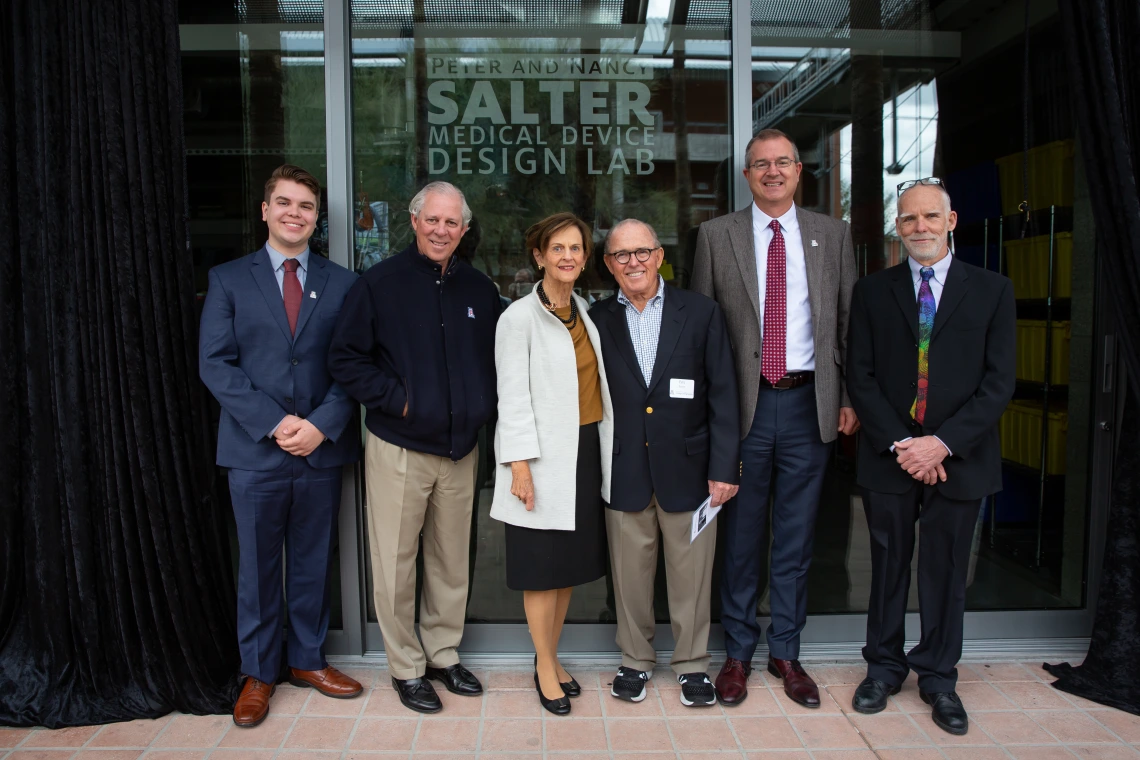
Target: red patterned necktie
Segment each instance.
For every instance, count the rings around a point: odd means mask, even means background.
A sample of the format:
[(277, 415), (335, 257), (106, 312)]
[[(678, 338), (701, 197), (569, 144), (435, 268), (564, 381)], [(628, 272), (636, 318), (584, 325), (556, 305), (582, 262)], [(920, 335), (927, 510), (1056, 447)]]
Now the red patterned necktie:
[(773, 219), (769, 225), (773, 231), (773, 237), (768, 249), (766, 270), (764, 314), (762, 329), (762, 356), (761, 371), (764, 378), (773, 385), (786, 375), (786, 250), (784, 237), (781, 233), (779, 220)]
[(296, 272), (300, 263), (295, 259), (286, 259), (284, 263), (283, 292), (284, 305), (291, 333), (295, 335), (302, 297), (302, 290)]

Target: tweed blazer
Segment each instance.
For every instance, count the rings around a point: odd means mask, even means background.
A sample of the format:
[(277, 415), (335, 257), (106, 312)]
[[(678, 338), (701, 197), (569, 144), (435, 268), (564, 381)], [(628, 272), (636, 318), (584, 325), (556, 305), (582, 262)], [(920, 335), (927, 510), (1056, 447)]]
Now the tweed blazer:
[[(839, 407), (851, 407), (845, 380), (846, 345), (851, 297), (857, 274), (849, 223), (796, 206), (806, 264), (815, 354), (815, 387), (820, 434), (824, 443), (837, 439)], [(747, 208), (700, 224), (697, 237), (692, 289), (717, 301), (725, 314), (735, 358), (740, 399), (741, 437), (746, 436), (754, 418), (760, 381), (762, 304), (760, 303), (751, 204)]]
[[(575, 529), (576, 478), (579, 426), (577, 361), (572, 338), (564, 323), (544, 308), (535, 290), (507, 308), (497, 323), (495, 352), (498, 395), (498, 421), (495, 433), (497, 473), (490, 517), (513, 525), (535, 529), (571, 530)], [(603, 500), (609, 502), (613, 445), (613, 410), (598, 331), (588, 316), (588, 304), (575, 294), (579, 317), (584, 323), (597, 358), (604, 416), (598, 427), (600, 438)], [(512, 478), (510, 463), (525, 460), (529, 463), (535, 491), (535, 507), (529, 513), (522, 502), (510, 493)]]

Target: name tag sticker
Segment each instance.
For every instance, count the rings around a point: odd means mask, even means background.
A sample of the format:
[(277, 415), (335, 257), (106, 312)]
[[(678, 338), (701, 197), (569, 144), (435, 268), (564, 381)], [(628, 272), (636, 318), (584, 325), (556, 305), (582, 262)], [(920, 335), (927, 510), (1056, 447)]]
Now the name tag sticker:
[(670, 397), (677, 398), (693, 399), (695, 390), (695, 381), (691, 379), (670, 379)]

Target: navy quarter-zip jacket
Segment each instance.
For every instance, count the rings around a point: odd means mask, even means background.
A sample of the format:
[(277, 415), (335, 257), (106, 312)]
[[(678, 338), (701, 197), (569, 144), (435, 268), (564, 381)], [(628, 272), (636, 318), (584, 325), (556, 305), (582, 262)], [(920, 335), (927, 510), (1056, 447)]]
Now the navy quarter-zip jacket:
[(497, 405), (494, 347), (496, 322), (503, 308), (496, 288), (488, 277), (453, 255), (445, 273), (438, 264), (420, 254), (415, 244), (366, 271), (349, 291), (335, 328), (329, 354), (329, 371), (343, 389), (366, 408), (365, 425), (372, 434), (393, 445), (458, 461), (474, 449), (480, 429), (495, 416)]

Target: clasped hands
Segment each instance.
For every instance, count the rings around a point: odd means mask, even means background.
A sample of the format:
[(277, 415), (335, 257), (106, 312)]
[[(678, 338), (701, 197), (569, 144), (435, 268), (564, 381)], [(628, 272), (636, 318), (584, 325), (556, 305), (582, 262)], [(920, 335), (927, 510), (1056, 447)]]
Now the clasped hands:
[(933, 485), (940, 481), (944, 482), (948, 479), (942, 463), (949, 452), (944, 444), (936, 437), (931, 435), (918, 437), (894, 443), (894, 452), (900, 467), (913, 477), (927, 485)]
[(326, 439), (325, 435), (310, 422), (294, 415), (287, 415), (275, 431), (273, 435), (279, 447), (288, 453), (298, 456), (304, 457), (310, 454)]

